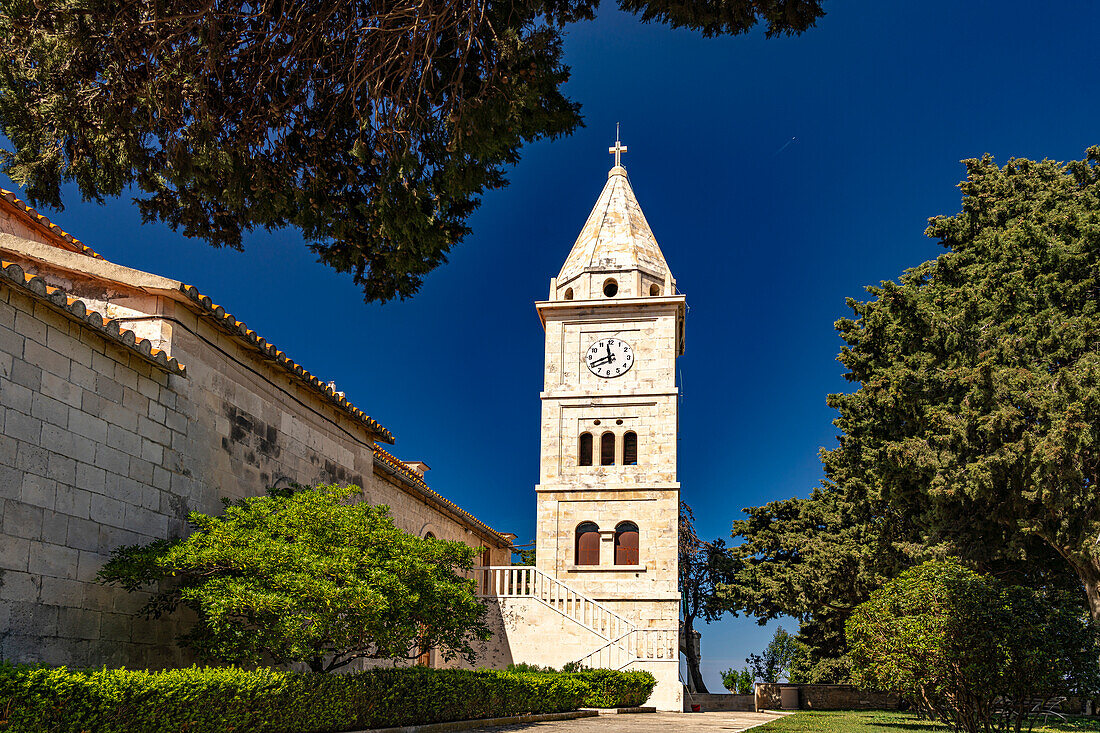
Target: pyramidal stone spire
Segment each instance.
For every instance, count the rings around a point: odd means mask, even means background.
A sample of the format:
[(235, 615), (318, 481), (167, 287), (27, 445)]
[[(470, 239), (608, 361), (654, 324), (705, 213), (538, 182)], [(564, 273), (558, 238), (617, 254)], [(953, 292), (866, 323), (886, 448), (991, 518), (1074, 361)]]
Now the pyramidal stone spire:
[(614, 147), (608, 149), (615, 157), (615, 164), (609, 172), (607, 182), (580, 233), (556, 280), (558, 287), (564, 287), (585, 272), (618, 272), (639, 271), (663, 284), (670, 270), (633, 191), (626, 170), (621, 164), (621, 154), (628, 149), (617, 140)]

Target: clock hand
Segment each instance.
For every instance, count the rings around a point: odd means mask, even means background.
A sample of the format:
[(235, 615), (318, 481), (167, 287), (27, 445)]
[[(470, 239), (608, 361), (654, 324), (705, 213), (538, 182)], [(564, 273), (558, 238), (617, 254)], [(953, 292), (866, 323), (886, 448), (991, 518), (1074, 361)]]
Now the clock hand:
[(592, 367), (599, 366), (609, 361), (609, 357), (605, 357), (589, 364)]

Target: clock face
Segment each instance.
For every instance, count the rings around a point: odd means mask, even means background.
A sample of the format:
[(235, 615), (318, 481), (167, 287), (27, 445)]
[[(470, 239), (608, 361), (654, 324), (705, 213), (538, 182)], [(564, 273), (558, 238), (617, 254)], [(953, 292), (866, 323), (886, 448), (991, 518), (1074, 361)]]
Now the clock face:
[(634, 352), (630, 345), (620, 339), (612, 338), (605, 338), (594, 342), (585, 353), (585, 360), (588, 367), (593, 374), (605, 378), (611, 378), (619, 376), (627, 372), (634, 363)]

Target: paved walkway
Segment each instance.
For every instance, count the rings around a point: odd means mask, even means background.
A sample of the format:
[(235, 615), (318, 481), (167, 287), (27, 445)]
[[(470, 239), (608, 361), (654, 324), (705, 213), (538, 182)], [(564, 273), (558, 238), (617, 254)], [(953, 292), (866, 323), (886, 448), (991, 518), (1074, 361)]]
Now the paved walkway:
[(711, 712), (707, 713), (665, 713), (602, 715), (597, 717), (560, 721), (553, 721), (471, 729), (475, 731), (497, 732), (514, 731), (529, 731), (533, 733), (647, 733), (651, 732), (676, 733), (687, 731), (694, 733), (742, 732), (782, 716), (777, 714), (740, 712)]

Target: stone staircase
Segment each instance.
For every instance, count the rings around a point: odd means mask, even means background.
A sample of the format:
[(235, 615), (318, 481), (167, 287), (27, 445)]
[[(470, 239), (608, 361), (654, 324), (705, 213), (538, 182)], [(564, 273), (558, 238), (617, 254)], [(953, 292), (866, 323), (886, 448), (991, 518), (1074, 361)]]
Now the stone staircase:
[(634, 624), (597, 601), (584, 595), (557, 579), (531, 566), (493, 566), (474, 568), (479, 596), (487, 598), (529, 598), (583, 627), (596, 637), (593, 649), (577, 660), (583, 667), (623, 669), (635, 662), (658, 660), (666, 661), (678, 659), (678, 629), (639, 629)]

